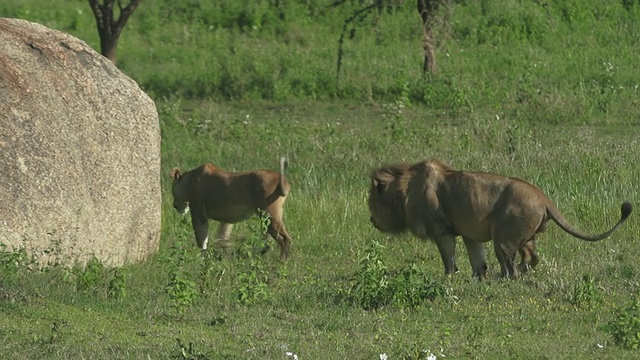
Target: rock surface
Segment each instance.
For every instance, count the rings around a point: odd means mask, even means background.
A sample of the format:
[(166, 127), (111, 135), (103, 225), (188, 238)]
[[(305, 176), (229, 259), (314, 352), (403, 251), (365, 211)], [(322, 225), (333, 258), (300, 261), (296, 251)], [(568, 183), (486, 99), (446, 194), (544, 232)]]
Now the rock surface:
[(154, 102), (140, 89), (138, 85), (85, 43), (70, 35), (23, 20), (0, 18), (0, 173), (0, 242), (9, 249), (23, 247), (41, 264), (56, 262), (68, 265), (83, 264), (94, 256), (105, 264), (114, 266), (145, 259), (158, 249), (161, 223), (160, 155), (160, 134), (158, 116)]

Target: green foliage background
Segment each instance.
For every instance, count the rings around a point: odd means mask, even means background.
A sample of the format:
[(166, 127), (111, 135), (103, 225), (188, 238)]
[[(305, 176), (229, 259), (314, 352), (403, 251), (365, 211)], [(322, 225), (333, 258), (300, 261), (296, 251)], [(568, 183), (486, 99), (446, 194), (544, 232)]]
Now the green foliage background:
[[(484, 282), (473, 281), (463, 245), (458, 248), (460, 274), (445, 279), (439, 255), (434, 245), (407, 235), (394, 238), (380, 234), (369, 225), (366, 203), (369, 170), (384, 163), (440, 157), (460, 169), (496, 172), (527, 179), (544, 190), (578, 229), (596, 233), (612, 225), (624, 199), (639, 204), (637, 181), (640, 177), (638, 114), (640, 6), (636, 1), (559, 0), (555, 1), (495, 0), (453, 0), (448, 22), (439, 28), (438, 73), (422, 76), (421, 24), (413, 1), (398, 2), (357, 22), (345, 41), (342, 74), (336, 79), (337, 46), (345, 19), (373, 1), (233, 0), (144, 0), (124, 29), (118, 49), (118, 66), (156, 100), (162, 131), (163, 220), (160, 252), (148, 262), (109, 270), (94, 260), (89, 267), (69, 269), (56, 264), (38, 271), (25, 251), (0, 248), (0, 353), (17, 358), (116, 358), (285, 359), (289, 351), (304, 359), (331, 358), (379, 359), (384, 352), (392, 359), (442, 358), (566, 359), (575, 358), (638, 358), (638, 269), (640, 224), (636, 213), (610, 238), (593, 245), (571, 238), (553, 224), (539, 240), (541, 264), (519, 281), (502, 281), (491, 244), (487, 244), (490, 277)], [(167, 173), (175, 165), (187, 170), (209, 160), (228, 170), (276, 168), (281, 154), (291, 160), (287, 175), (294, 187), (285, 207), (285, 221), (294, 241), (291, 261), (280, 263), (277, 248), (262, 257), (250, 253), (259, 219), (235, 226), (234, 248), (202, 257), (194, 245), (190, 222), (173, 211)], [(70, 33), (100, 49), (94, 20), (86, 0), (16, 0), (0, 3), (0, 16), (31, 20)], [(381, 280), (395, 290), (393, 295), (375, 284)], [(375, 256), (362, 256), (374, 246)]]
[[(497, 108), (523, 119), (559, 123), (597, 123), (632, 118), (639, 99), (636, 66), (640, 35), (640, 8), (635, 1), (560, 0), (551, 2), (502, 0), (452, 1), (447, 23), (437, 28), (440, 46), (437, 51), (439, 75), (422, 78), (421, 24), (413, 1), (388, 2), (393, 4), (356, 22), (344, 44), (344, 61), (340, 81), (336, 80), (337, 46), (344, 21), (358, 9), (370, 4), (372, 0), (338, 2), (331, 0), (232, 0), (204, 1), (144, 0), (126, 26), (119, 45), (119, 67), (135, 79), (156, 99), (176, 97), (194, 99), (291, 101), (296, 100), (345, 100), (362, 103), (373, 103), (403, 98), (439, 111), (477, 112)], [(49, 2), (22, 0), (0, 4), (0, 16), (29, 19), (71, 33), (98, 49), (99, 43), (91, 12), (85, 0)]]

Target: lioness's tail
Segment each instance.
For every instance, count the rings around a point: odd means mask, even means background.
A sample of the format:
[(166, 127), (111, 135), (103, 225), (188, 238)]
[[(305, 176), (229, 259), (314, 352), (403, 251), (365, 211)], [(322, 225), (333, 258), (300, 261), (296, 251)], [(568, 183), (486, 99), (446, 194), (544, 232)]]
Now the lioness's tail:
[(280, 191), (282, 195), (283, 196), (287, 196), (289, 192), (290, 188), (290, 186), (287, 181), (285, 177), (285, 171), (288, 166), (288, 161), (286, 157), (281, 157), (280, 162)]
[(555, 206), (547, 206), (547, 215), (566, 232), (577, 238), (588, 241), (598, 241), (608, 237), (612, 233), (628, 218), (632, 211), (632, 206), (630, 202), (624, 202), (621, 206), (621, 216), (619, 221), (609, 230), (597, 235), (592, 235), (581, 232), (573, 228)]

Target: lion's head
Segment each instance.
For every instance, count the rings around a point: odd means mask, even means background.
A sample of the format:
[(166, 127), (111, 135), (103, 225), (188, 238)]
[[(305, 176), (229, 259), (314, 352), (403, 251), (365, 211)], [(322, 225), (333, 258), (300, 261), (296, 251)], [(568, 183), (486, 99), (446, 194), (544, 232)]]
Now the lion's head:
[(400, 233), (406, 231), (408, 227), (404, 205), (406, 197), (406, 193), (409, 177), (407, 176), (410, 171), (409, 165), (404, 164), (386, 166), (375, 170), (370, 173), (371, 183), (369, 193), (368, 204), (371, 214), (370, 220), (373, 226), (382, 232), (389, 233)]
[(173, 168), (170, 173), (170, 176), (173, 181), (172, 185), (173, 203), (174, 208), (181, 214), (185, 215), (189, 210), (188, 195), (185, 188), (184, 184), (186, 180), (183, 175), (178, 168)]

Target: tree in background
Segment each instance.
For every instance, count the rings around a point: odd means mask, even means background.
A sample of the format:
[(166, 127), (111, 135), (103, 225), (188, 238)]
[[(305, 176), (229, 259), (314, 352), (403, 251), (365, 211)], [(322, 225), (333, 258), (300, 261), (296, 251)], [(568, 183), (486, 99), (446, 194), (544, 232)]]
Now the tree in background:
[[(435, 52), (437, 37), (434, 33), (436, 28), (448, 25), (451, 7), (450, 0), (417, 0), (417, 8), (422, 20), (423, 28), (423, 46), (424, 56), (423, 73), (431, 72), (432, 73), (436, 71)], [(356, 31), (356, 24), (362, 21), (369, 15), (376, 12), (379, 14), (384, 10), (392, 10), (403, 5), (405, 0), (370, 0), (360, 2), (362, 7), (353, 12), (351, 16), (345, 20), (339, 41), (336, 74), (337, 79), (339, 80), (343, 55), (343, 46), (345, 35), (349, 31), (349, 37), (353, 38)], [(330, 6), (338, 6), (348, 2), (345, 0), (337, 0)], [(446, 34), (440, 34), (440, 42), (444, 41)], [(444, 14), (437, 12), (442, 8), (446, 9)]]
[(443, 5), (449, 10), (450, 8), (448, 0), (417, 0), (417, 7), (421, 17), (423, 26), (423, 46), (424, 56), (423, 73), (431, 72), (432, 73), (436, 71), (435, 49), (436, 45), (435, 42), (434, 30), (440, 18), (437, 14), (439, 7)]
[[(95, 17), (100, 38), (101, 54), (110, 60), (115, 66), (117, 57), (116, 53), (118, 41), (123, 28), (129, 18), (138, 6), (142, 0), (132, 0), (123, 8), (121, 0), (88, 0)], [(118, 9), (118, 19), (114, 18), (114, 3), (117, 3)]]

